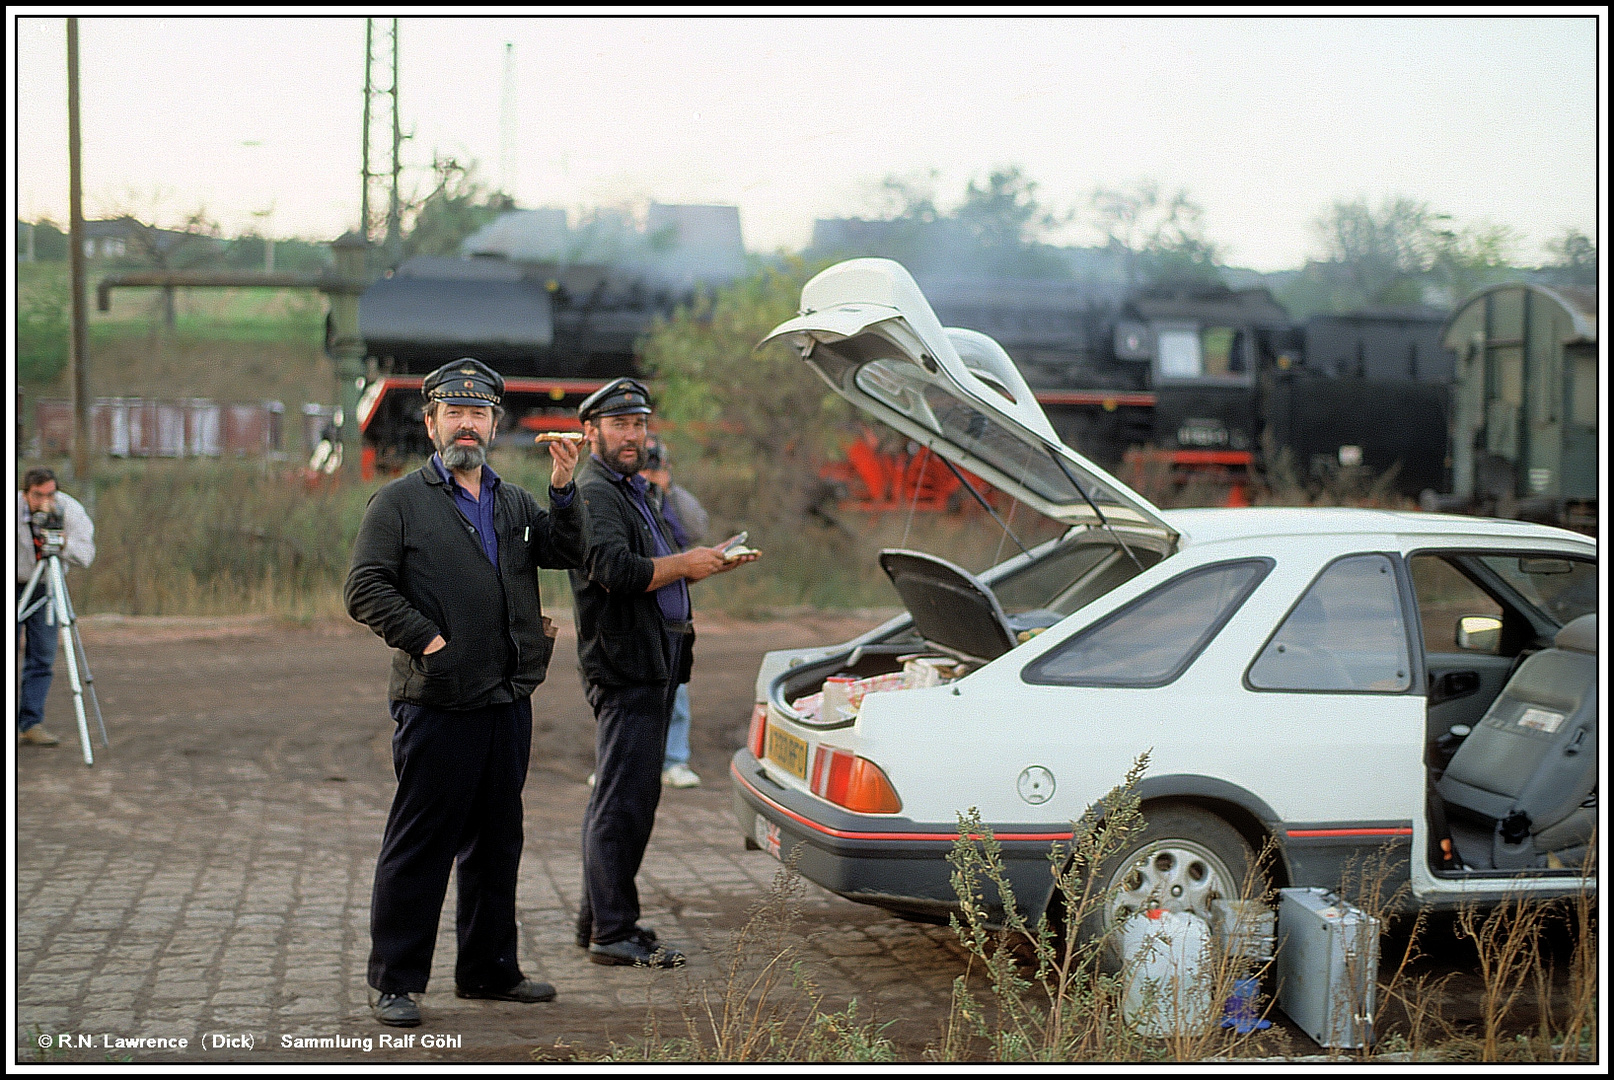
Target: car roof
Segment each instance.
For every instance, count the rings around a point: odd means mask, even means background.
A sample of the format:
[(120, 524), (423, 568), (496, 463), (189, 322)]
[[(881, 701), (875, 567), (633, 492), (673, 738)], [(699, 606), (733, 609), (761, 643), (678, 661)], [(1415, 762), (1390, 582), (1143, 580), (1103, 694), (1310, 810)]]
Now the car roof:
[(1185, 536), (1185, 546), (1236, 539), (1270, 536), (1314, 536), (1323, 534), (1384, 533), (1503, 538), (1519, 540), (1573, 540), (1592, 547), (1596, 542), (1585, 535), (1558, 528), (1520, 521), (1445, 514), (1348, 507), (1249, 507), (1245, 508), (1192, 508), (1161, 511), (1166, 521)]

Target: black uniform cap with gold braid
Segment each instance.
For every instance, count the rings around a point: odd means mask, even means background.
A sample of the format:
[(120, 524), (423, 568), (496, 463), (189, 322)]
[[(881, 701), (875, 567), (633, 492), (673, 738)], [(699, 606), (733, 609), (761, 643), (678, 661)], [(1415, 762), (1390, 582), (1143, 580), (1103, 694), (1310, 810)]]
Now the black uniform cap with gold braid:
[(578, 415), (581, 421), (590, 421), (599, 417), (632, 414), (650, 414), (652, 410), (648, 391), (644, 384), (635, 379), (624, 377), (613, 381), (591, 395), (579, 406)]
[(427, 402), (437, 401), (449, 404), (494, 406), (500, 403), (505, 387), (504, 378), (480, 361), (473, 358), (463, 358), (442, 366), (425, 377), (422, 386), (422, 394)]

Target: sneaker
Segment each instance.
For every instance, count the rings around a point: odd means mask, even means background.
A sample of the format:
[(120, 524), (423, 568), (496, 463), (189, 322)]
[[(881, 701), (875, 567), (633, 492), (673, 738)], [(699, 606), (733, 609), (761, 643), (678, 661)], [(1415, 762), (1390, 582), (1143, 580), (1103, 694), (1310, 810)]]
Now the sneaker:
[(696, 787), (701, 784), (701, 778), (687, 764), (679, 763), (663, 770), (661, 780), (663, 786), (682, 789)]
[(381, 994), (374, 1007), (374, 1013), (378, 1021), (388, 1026), (409, 1027), (418, 1026), (421, 1022), (421, 1014), (418, 1006), (408, 993), (402, 994)]
[(18, 738), (20, 744), (40, 746), (55, 746), (60, 743), (60, 739), (44, 730), (42, 726), (36, 725), (20, 732)]

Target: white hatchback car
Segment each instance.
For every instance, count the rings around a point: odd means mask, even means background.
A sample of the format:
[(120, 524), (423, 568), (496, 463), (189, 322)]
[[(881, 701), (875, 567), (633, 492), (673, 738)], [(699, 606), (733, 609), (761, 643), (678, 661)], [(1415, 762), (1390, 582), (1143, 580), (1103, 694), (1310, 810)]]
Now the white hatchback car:
[(946, 860), (961, 811), (974, 807), (1000, 840), (1016, 894), (1034, 917), (1051, 899), (1048, 849), (1149, 750), (1152, 762), (1140, 788), (1147, 825), (1103, 873), (1121, 897), (1106, 922), (1152, 905), (1212, 916), (1211, 903), (1239, 896), (1252, 853), (1273, 842), (1267, 885), (1338, 887), (1346, 861), (1395, 844), (1416, 901), (1443, 906), (1520, 891), (1550, 896), (1577, 889), (1597, 818), (1597, 545), (1582, 534), (1511, 521), (1348, 508), (1160, 510), (1060, 442), (1006, 353), (985, 335), (941, 326), (906, 270), (890, 260), (857, 259), (828, 268), (803, 288), (801, 315), (775, 329), (836, 392), (938, 454), (1071, 527), (1061, 536), (978, 575), (918, 551), (884, 551), (881, 560), (909, 612), (847, 643), (768, 654), (760, 672), (749, 741), (731, 760), (735, 813), (744, 836), (835, 893), (915, 918), (940, 919), (956, 907)]

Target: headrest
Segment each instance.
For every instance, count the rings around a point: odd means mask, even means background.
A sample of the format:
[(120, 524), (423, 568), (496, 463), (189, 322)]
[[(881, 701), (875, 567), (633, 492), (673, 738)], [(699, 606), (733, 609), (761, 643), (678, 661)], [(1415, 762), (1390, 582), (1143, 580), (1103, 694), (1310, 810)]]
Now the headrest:
[(1553, 642), (1556, 648), (1596, 655), (1598, 650), (1597, 635), (1597, 614), (1593, 612), (1581, 616), (1566, 624), (1557, 634)]

